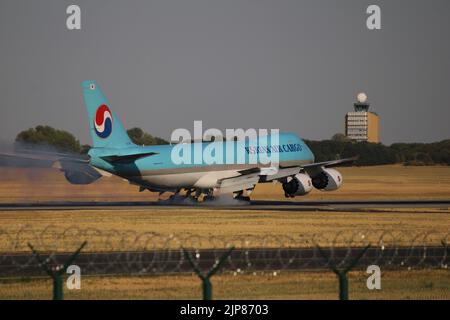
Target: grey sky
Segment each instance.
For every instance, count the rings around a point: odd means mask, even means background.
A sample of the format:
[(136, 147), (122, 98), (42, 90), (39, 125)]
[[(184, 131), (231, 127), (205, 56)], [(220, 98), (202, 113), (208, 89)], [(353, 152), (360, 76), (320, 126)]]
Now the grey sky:
[[(239, 0), (81, 1), (46, 1), (0, 0), (0, 140), (12, 140), (19, 131), (40, 124), (46, 124), (72, 132), (84, 143), (90, 143), (80, 84), (85, 79), (96, 79), (126, 128), (138, 126), (153, 134), (168, 138), (173, 129), (181, 127), (192, 129), (194, 120), (203, 120), (205, 128), (279, 128), (283, 131), (293, 131), (308, 139), (324, 139), (344, 130), (344, 114), (351, 110), (355, 95), (360, 91), (367, 92), (372, 108), (381, 116), (381, 139), (383, 143), (442, 140), (450, 137), (450, 0), (418, 1), (361, 1)], [(382, 11), (382, 30), (372, 32), (365, 27), (366, 9), (369, 4), (379, 4)], [(66, 7), (71, 3), (81, 6), (82, 31), (66, 30)]]

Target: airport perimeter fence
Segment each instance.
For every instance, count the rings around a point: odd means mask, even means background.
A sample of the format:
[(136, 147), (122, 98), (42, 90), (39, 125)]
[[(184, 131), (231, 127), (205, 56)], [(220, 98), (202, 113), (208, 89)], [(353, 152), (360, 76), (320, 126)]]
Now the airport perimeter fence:
[(131, 275), (196, 274), (201, 278), (204, 299), (212, 299), (212, 288), (210, 279), (216, 272), (229, 273), (234, 275), (276, 273), (287, 271), (334, 271), (339, 281), (340, 299), (348, 299), (348, 286), (347, 273), (352, 270), (364, 270), (371, 265), (376, 265), (384, 270), (439, 269), (448, 269), (450, 233), (428, 232), (419, 233), (403, 232), (390, 232), (371, 230), (361, 231), (343, 231), (332, 234), (307, 234), (288, 236), (254, 235), (220, 236), (185, 234), (167, 235), (150, 232), (107, 230), (89, 228), (82, 229), (75, 226), (62, 229), (52, 225), (39, 230), (26, 225), (15, 230), (0, 228), (0, 278), (23, 278), (49, 276), (54, 280), (54, 299), (62, 298), (62, 280), (67, 274), (67, 268), (71, 265), (77, 265), (84, 275)]

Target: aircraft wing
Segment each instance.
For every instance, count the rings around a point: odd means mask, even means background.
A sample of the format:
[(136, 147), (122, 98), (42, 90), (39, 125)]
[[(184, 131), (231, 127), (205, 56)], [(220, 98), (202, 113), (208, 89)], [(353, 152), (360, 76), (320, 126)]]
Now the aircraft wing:
[(321, 170), (322, 172), (322, 168), (332, 167), (347, 163), (350, 163), (355, 161), (359, 158), (357, 157), (351, 157), (353, 158), (349, 158), (334, 160), (328, 161), (315, 163), (302, 166), (303, 169), (311, 176), (318, 174)]
[(258, 182), (268, 182), (278, 180), (282, 180), (286, 178), (297, 174), (304, 170), (309, 173), (312, 174), (324, 167), (331, 167), (346, 163), (354, 162), (359, 157), (357, 157), (321, 162), (299, 166), (275, 168), (273, 167), (268, 167), (260, 168), (256, 167), (242, 170), (238, 172), (240, 175), (222, 179), (218, 181), (218, 187), (223, 193), (234, 192), (253, 188)]
[(307, 168), (320, 167), (331, 167), (346, 163), (350, 163), (355, 161), (359, 158), (357, 157), (350, 157), (352, 158), (348, 158), (321, 162), (311, 164), (303, 165), (302, 168), (307, 169)]

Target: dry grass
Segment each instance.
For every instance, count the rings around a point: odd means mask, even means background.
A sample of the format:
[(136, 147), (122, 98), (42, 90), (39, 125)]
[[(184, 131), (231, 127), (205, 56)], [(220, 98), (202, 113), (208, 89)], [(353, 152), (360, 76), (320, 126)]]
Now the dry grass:
[[(331, 272), (318, 272), (299, 273), (293, 273), (246, 275), (217, 275), (212, 278), (213, 288), (214, 299), (337, 299), (338, 283), (335, 275)], [(196, 276), (180, 276), (134, 277), (83, 277), (80, 290), (65, 290), (65, 299), (201, 299), (200, 281)], [(359, 272), (350, 273), (349, 281), (350, 289), (349, 293), (350, 299), (450, 299), (450, 273), (446, 270), (437, 270), (431, 271), (420, 270), (416, 271), (389, 271), (382, 274), (381, 290), (368, 290), (366, 286), (367, 273)], [(33, 280), (1, 280), (0, 285), (0, 299), (51, 299), (51, 281), (46, 279), (35, 279)]]
[[(402, 210), (397, 212), (312, 212), (229, 210), (213, 210), (201, 208), (198, 209), (144, 209), (122, 210), (71, 210), (53, 211), (49, 210), (25, 211), (10, 211), (0, 212), (1, 230), (6, 231), (13, 236), (25, 225), (31, 226), (36, 231), (42, 230), (52, 224), (51, 230), (60, 232), (67, 228), (75, 226), (81, 230), (92, 228), (99, 230), (131, 230), (137, 233), (154, 233), (179, 236), (191, 234), (207, 237), (215, 236), (224, 239), (231, 239), (237, 236), (256, 236), (273, 238), (266, 245), (280, 246), (276, 238), (282, 238), (285, 243), (287, 237), (299, 241), (307, 234), (320, 234), (319, 243), (327, 246), (337, 233), (342, 233), (341, 239), (349, 238), (359, 232), (365, 233), (365, 241), (377, 242), (381, 233), (397, 235), (405, 242), (412, 241), (418, 233), (435, 232), (432, 236), (426, 239), (426, 243), (437, 242), (450, 230), (450, 210), (422, 209)], [(88, 250), (100, 250), (99, 246), (103, 238), (92, 237)], [(8, 239), (0, 234), (0, 250), (10, 251)], [(25, 237), (34, 237), (33, 233), (25, 233), (22, 239), (23, 247), (14, 248), (14, 250), (27, 250)], [(212, 244), (202, 243), (203, 247)]]
[[(322, 192), (315, 190), (306, 197), (295, 199), (316, 200), (381, 199), (450, 199), (450, 166), (439, 166), (407, 167), (399, 165), (390, 165), (388, 166), (360, 167), (348, 167), (339, 168), (343, 175), (344, 181), (342, 188), (334, 192)], [(85, 186), (78, 186), (69, 184), (61, 173), (54, 169), (22, 169), (0, 168), (0, 202), (71, 201), (146, 201), (158, 199), (156, 193), (145, 192), (139, 193), (138, 188), (117, 177), (103, 178), (93, 184)], [(270, 184), (259, 184), (252, 195), (252, 199), (285, 199), (280, 184), (276, 185)]]
[(0, 167), (0, 202), (4, 203), (27, 202), (64, 201), (145, 201), (156, 200), (158, 195), (155, 193), (145, 192), (139, 193), (138, 188), (117, 177), (103, 178), (90, 185), (73, 185), (66, 181), (64, 174), (55, 169), (9, 168)]

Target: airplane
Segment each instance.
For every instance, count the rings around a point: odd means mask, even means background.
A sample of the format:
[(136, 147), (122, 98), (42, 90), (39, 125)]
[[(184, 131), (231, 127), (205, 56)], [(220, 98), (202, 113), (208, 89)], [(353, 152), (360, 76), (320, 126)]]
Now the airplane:
[[(278, 153), (279, 158), (274, 168), (272, 164), (264, 164), (258, 160), (250, 162), (250, 154), (263, 149), (258, 141), (225, 141), (223, 151), (231, 150), (244, 150), (244, 161), (237, 161), (237, 156), (233, 156), (233, 161), (221, 164), (211, 164), (204, 161), (178, 164), (171, 159), (176, 144), (145, 146), (140, 146), (133, 143), (95, 81), (83, 81), (82, 86), (84, 100), (88, 114), (90, 135), (93, 143), (87, 158), (58, 154), (51, 160), (52, 166), (63, 171), (67, 180), (73, 184), (90, 184), (104, 176), (116, 175), (139, 187), (139, 191), (157, 192), (161, 195), (166, 192), (172, 192), (171, 200), (179, 197), (205, 201), (214, 200), (217, 195), (231, 194), (235, 199), (249, 201), (251, 193), (258, 183), (280, 182), (287, 198), (306, 195), (314, 188), (324, 191), (337, 190), (343, 183), (342, 173), (330, 167), (355, 161), (356, 157), (315, 163), (313, 153), (301, 138), (295, 133), (280, 133), (276, 136), (269, 136), (268, 140), (277, 141), (277, 145), (265, 145), (265, 151), (271, 150)], [(188, 146), (194, 150), (205, 150), (211, 142), (193, 142)], [(29, 154), (28, 159), (37, 159)], [(14, 157), (14, 155), (2, 154), (6, 156)]]

